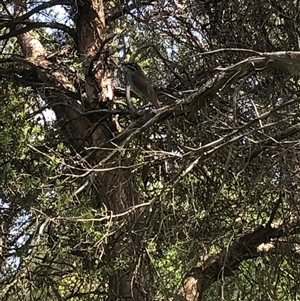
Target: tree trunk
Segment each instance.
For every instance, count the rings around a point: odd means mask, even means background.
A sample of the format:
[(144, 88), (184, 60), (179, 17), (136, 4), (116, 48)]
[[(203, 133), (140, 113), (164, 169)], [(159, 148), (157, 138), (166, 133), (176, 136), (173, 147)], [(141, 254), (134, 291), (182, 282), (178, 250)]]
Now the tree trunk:
[[(104, 168), (111, 168), (111, 171), (93, 173), (90, 177), (94, 187), (93, 204), (96, 210), (105, 206), (112, 215), (118, 215), (131, 209), (130, 213), (126, 214), (119, 222), (121, 226), (117, 232), (108, 239), (106, 253), (109, 258), (115, 258), (110, 265), (111, 270), (108, 290), (109, 300), (151, 300), (151, 279), (149, 271), (149, 262), (142, 246), (142, 235), (136, 235), (133, 226), (139, 214), (138, 209), (132, 210), (135, 205), (139, 204), (139, 197), (135, 178), (129, 169), (119, 168), (132, 161), (124, 151), (117, 152), (111, 157), (111, 150), (101, 150), (100, 146), (104, 145), (118, 133), (117, 127), (111, 117), (104, 117), (105, 121), (100, 124), (94, 117), (83, 115), (86, 110), (93, 109), (102, 109), (113, 108), (113, 94), (112, 79), (115, 66), (109, 60), (109, 50), (106, 45), (109, 34), (105, 25), (104, 7), (101, 0), (90, 0), (83, 3), (78, 2), (78, 16), (76, 25), (78, 46), (77, 50), (82, 59), (84, 68), (86, 98), (79, 94), (73, 79), (52, 62), (47, 59), (44, 47), (31, 33), (27, 32), (19, 35), (18, 40), (23, 50), (27, 61), (37, 71), (39, 79), (51, 87), (55, 85), (58, 89), (54, 92), (50, 89), (45, 93), (48, 103), (61, 103), (53, 108), (58, 119), (64, 127), (66, 136), (74, 149), (87, 157), (89, 165)], [(15, 13), (19, 16), (25, 13), (25, 5), (21, 1), (15, 2), (16, 8)], [(91, 155), (89, 155), (89, 148), (100, 148)], [(118, 261), (121, 257), (125, 260), (125, 264), (121, 265)], [(109, 163), (102, 163), (107, 156), (110, 157)], [(107, 261), (104, 255), (103, 262)], [(64, 93), (57, 91), (63, 89)]]

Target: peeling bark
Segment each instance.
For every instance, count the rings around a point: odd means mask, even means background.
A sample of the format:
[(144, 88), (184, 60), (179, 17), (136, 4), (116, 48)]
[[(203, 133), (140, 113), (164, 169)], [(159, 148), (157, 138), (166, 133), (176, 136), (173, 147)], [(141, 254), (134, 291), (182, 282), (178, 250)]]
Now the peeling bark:
[[(82, 101), (82, 97), (76, 88), (76, 84), (67, 72), (48, 59), (44, 47), (29, 31), (18, 35), (18, 40), (23, 50), (26, 59), (37, 74), (38, 78), (48, 86), (55, 89), (46, 89), (45, 97), (49, 103), (61, 103), (53, 107), (57, 117), (66, 125), (64, 130), (68, 139), (78, 152), (91, 147), (99, 147), (109, 141), (114, 134), (118, 132), (112, 119), (107, 119), (100, 124), (91, 120), (84, 113), (87, 108), (106, 109), (112, 107), (113, 97), (112, 79), (114, 68), (109, 61), (109, 55), (107, 47), (104, 10), (102, 0), (86, 1), (81, 7), (78, 1), (77, 35), (78, 41), (77, 49), (84, 62), (85, 84), (86, 100)], [(113, 267), (108, 288), (109, 295), (108, 300), (149, 300), (150, 294), (146, 287), (151, 287), (147, 257), (141, 251), (141, 237), (133, 235), (129, 226), (135, 219), (138, 212), (131, 213), (127, 220), (121, 223), (126, 226), (121, 228), (119, 233), (110, 238), (107, 249), (113, 257), (118, 258), (120, 252), (126, 252), (128, 260), (127, 269), (122, 269)], [(116, 168), (110, 172), (96, 174), (93, 181), (96, 187), (94, 197), (94, 205), (96, 209), (104, 204), (114, 214), (125, 212), (128, 208), (137, 205), (139, 201), (135, 178), (129, 171)], [(124, 153), (116, 152), (110, 162), (106, 163), (106, 167), (120, 166), (126, 161), (130, 161), (129, 158), (124, 158)], [(100, 151), (87, 158), (91, 166), (98, 164), (110, 151)], [(16, 5), (16, 16), (20, 17), (27, 12), (21, 0)], [(135, 259), (140, 258), (138, 263)]]
[[(273, 242), (277, 239), (284, 237), (285, 233), (299, 232), (299, 225), (300, 221), (298, 217), (296, 218), (291, 218), (290, 222), (283, 223), (275, 222), (260, 226), (246, 233), (221, 250), (196, 263), (195, 267), (190, 270), (182, 282), (177, 294), (173, 298), (174, 301), (178, 301), (182, 300), (187, 301), (192, 301), (201, 300), (204, 292), (208, 289), (211, 284), (225, 277), (233, 276), (239, 265), (243, 260), (252, 259), (261, 256), (261, 253), (274, 252), (275, 247)], [(272, 243), (272, 247), (266, 248), (265, 244), (269, 244)]]
[[(108, 109), (113, 106), (113, 87), (112, 83), (114, 67), (110, 61), (109, 50), (107, 46), (109, 39), (105, 26), (105, 16), (102, 0), (91, 0), (78, 7), (77, 31), (78, 51), (82, 58), (84, 63), (85, 87), (86, 97), (80, 94), (73, 79), (56, 64), (48, 59), (44, 47), (29, 31), (18, 35), (18, 40), (24, 52), (24, 56), (41, 81), (47, 85), (56, 88), (56, 91), (47, 90), (45, 97), (49, 103), (62, 103), (54, 108), (58, 119), (62, 119), (67, 125), (65, 129), (66, 135), (74, 148), (79, 152), (85, 149), (108, 146), (108, 150), (114, 144), (121, 146), (140, 130), (143, 125), (149, 126), (167, 119), (171, 116), (177, 116), (196, 111), (204, 106), (206, 102), (227, 85), (263, 68), (277, 68), (288, 69), (293, 73), (299, 73), (299, 64), (294, 64), (300, 54), (294, 53), (267, 54), (257, 53), (257, 57), (250, 58), (227, 68), (221, 69), (218, 75), (185, 100), (179, 102), (171, 107), (158, 109), (156, 113), (150, 112), (141, 117), (134, 122), (123, 132), (119, 133), (112, 118), (108, 117), (100, 124), (84, 114), (89, 108)], [(174, 300), (185, 300), (189, 301), (200, 300), (205, 290), (222, 276), (231, 276), (242, 260), (259, 256), (258, 247), (261, 243), (270, 243), (270, 239), (283, 234), (282, 229), (268, 226), (260, 227), (244, 235), (235, 241), (228, 247), (200, 262), (187, 274)], [(136, 235), (130, 225), (134, 225), (139, 213), (137, 209), (122, 222), (123, 227), (112, 237), (108, 244), (107, 252), (111, 251), (110, 256), (117, 258), (119, 252), (124, 252), (129, 260), (125, 269), (116, 268), (109, 280), (109, 300), (152, 300), (151, 288), (152, 280), (150, 262), (142, 247), (142, 236)], [(114, 214), (122, 213), (140, 202), (134, 176), (127, 170), (120, 170), (115, 166), (123, 166), (131, 163), (124, 153), (116, 149), (112, 150), (95, 151), (93, 156), (87, 157), (90, 165), (94, 166), (105, 160), (103, 167), (116, 167), (112, 171), (96, 174), (93, 180), (96, 190), (94, 207), (98, 208), (103, 204)], [(207, 145), (199, 148), (199, 152), (208, 151), (215, 147), (221, 147), (223, 142), (235, 136), (241, 128), (212, 145)], [(16, 2), (16, 15), (20, 17), (25, 14), (26, 10), (21, 1)], [(266, 117), (260, 115), (260, 120)]]

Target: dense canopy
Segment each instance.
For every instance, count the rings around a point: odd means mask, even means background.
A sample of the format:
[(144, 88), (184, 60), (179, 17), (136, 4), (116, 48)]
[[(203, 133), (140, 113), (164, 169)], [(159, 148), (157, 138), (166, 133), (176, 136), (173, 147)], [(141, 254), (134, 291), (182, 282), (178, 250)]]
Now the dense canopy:
[(299, 1), (281, 0), (260, 1), (238, 0), (141, 0), (136, 1), (70, 0), (31, 1), (25, 0), (2, 0), (0, 4), (0, 294), (1, 300), (72, 300), (140, 301), (167, 300), (177, 301), (224, 300), (298, 300), (300, 293), (300, 273), (298, 268), (300, 251), (299, 189), (300, 185), (300, 116), (298, 112), (300, 100)]

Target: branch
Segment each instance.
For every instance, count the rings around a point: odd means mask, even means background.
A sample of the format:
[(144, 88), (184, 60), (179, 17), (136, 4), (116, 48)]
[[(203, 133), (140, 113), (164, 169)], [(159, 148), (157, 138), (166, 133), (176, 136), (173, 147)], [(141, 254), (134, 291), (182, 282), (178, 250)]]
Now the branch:
[(108, 24), (113, 21), (127, 14), (130, 14), (132, 10), (137, 9), (138, 9), (144, 6), (149, 5), (156, 1), (157, 0), (151, 0), (143, 2), (143, 1), (136, 3), (136, 2), (128, 7), (127, 6), (122, 8), (120, 11), (114, 13), (106, 18), (106, 24)]
[[(260, 142), (260, 143), (256, 145), (255, 149), (250, 156), (249, 161), (251, 161), (258, 156), (265, 150), (269, 148), (273, 145), (275, 145), (277, 144), (284, 139), (289, 138), (299, 133), (299, 126), (295, 126), (295, 125), (279, 133), (274, 136), (269, 138), (264, 142)], [(295, 143), (299, 143), (297, 138), (295, 141)]]
[(35, 22), (25, 21), (21, 21), (17, 23), (20, 24), (25, 24), (26, 26), (27, 27), (22, 27), (12, 31), (8, 33), (1, 36), (0, 35), (0, 40), (4, 40), (9, 38), (14, 37), (32, 30), (32, 29), (44, 27), (55, 28), (63, 31), (69, 34), (73, 39), (76, 43), (77, 39), (76, 34), (74, 30), (67, 26), (63, 24), (55, 22)]
[(29, 18), (36, 13), (37, 13), (44, 9), (49, 8), (53, 6), (60, 5), (72, 5), (72, 2), (68, 0), (53, 0), (51, 1), (47, 1), (38, 6), (34, 8), (30, 11), (16, 18), (10, 22), (10, 24), (13, 23), (15, 24), (20, 23), (23, 21), (24, 21)]
[(215, 253), (203, 261), (196, 264), (194, 268), (191, 269), (185, 277), (177, 294), (173, 300), (184, 300), (189, 301), (200, 300), (203, 293), (211, 284), (225, 276), (232, 276), (237, 269), (239, 265), (243, 260), (252, 259), (261, 256), (261, 252), (265, 253), (266, 249), (260, 248), (261, 245), (271, 243), (276, 239), (281, 238), (287, 233), (300, 234), (300, 217), (292, 218), (285, 223), (281, 223), (276, 222), (260, 226), (252, 230), (233, 241), (228, 245), (218, 252)]
[[(273, 53), (261, 53), (259, 57), (251, 57), (226, 68), (218, 68), (217, 70), (221, 71), (213, 78), (208, 81), (194, 93), (185, 99), (178, 100), (172, 105), (161, 108), (160, 109), (145, 113), (142, 117), (133, 122), (130, 126), (111, 141), (118, 144), (128, 140), (135, 134), (153, 125), (153, 124), (162, 122), (167, 119), (194, 113), (204, 107), (207, 103), (209, 101), (214, 98), (219, 91), (225, 89), (239, 80), (258, 72), (262, 72), (268, 69), (280, 69), (286, 71), (288, 70), (291, 74), (296, 74), (300, 73), (300, 52), (277, 52)], [(255, 123), (259, 120), (268, 117), (271, 112), (269, 112), (250, 122), (250, 124)], [(248, 127), (249, 123), (237, 130), (240, 132), (244, 127)]]

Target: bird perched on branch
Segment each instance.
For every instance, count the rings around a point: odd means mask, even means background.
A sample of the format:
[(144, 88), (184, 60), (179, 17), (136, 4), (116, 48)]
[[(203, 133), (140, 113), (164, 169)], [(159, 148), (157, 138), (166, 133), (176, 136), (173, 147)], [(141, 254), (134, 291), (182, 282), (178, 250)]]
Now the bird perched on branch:
[(154, 108), (159, 108), (160, 106), (159, 102), (153, 87), (150, 81), (144, 73), (140, 66), (136, 63), (134, 62), (131, 62), (127, 63), (122, 63), (127, 67), (127, 71), (126, 78), (127, 82), (130, 86), (131, 90), (140, 98), (145, 101), (149, 101), (156, 107)]

